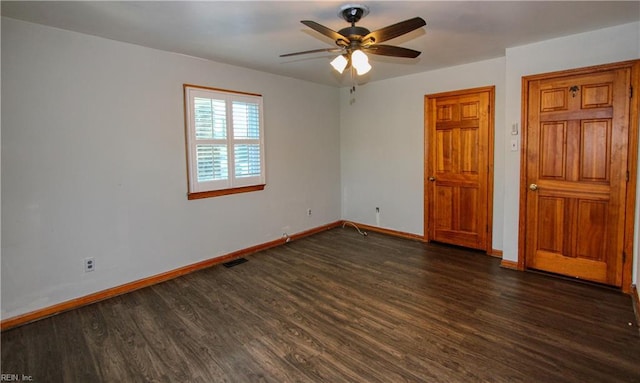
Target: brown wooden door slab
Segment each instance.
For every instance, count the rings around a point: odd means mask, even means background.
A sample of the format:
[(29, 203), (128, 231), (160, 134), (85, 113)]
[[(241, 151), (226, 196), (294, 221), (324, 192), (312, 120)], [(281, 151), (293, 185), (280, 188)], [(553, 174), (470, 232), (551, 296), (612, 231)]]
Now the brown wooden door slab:
[(490, 250), (491, 195), (490, 168), (492, 156), (492, 117), (493, 87), (428, 95), (425, 100), (426, 120), (427, 131), (425, 188), (426, 194), (425, 207), (427, 211), (425, 225), (428, 239), (472, 248)]
[(528, 82), (526, 141), (526, 182), (522, 187), (526, 188), (526, 267), (557, 273), (621, 287), (622, 280), (628, 170), (629, 120), (631, 68), (621, 68), (596, 72), (545, 78)]

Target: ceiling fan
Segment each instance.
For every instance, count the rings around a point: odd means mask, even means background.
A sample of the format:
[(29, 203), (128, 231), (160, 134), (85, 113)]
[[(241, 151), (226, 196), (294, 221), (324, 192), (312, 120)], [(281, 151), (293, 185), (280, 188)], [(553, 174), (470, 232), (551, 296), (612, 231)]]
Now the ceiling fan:
[(302, 19), (301, 23), (322, 34), (334, 40), (337, 47), (333, 48), (316, 49), (280, 55), (282, 57), (322, 52), (337, 52), (341, 53), (330, 63), (338, 72), (343, 73), (344, 69), (351, 67), (355, 68), (358, 75), (366, 74), (371, 68), (365, 53), (387, 56), (409, 58), (417, 58), (422, 52), (402, 47), (379, 44), (403, 35), (426, 25), (425, 21), (418, 16), (380, 29), (372, 32), (366, 28), (354, 25), (361, 19), (369, 13), (369, 9), (366, 5), (354, 4), (348, 4), (341, 7), (338, 15), (352, 26), (341, 29), (337, 32), (316, 22)]

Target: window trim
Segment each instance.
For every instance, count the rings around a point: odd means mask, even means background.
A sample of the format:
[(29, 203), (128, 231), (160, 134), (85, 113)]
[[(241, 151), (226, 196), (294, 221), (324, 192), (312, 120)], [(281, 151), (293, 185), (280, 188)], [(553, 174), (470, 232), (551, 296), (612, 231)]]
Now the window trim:
[[(261, 94), (210, 87), (184, 83), (183, 86), (185, 137), (185, 147), (187, 174), (187, 184), (188, 188), (187, 195), (188, 200), (200, 199), (242, 193), (264, 190), (266, 183), (264, 128), (263, 103)], [(195, 138), (194, 134), (192, 134), (190, 120), (192, 112), (189, 96), (190, 90), (199, 91), (211, 91), (221, 93), (225, 93), (232, 97), (236, 95), (240, 97), (245, 96), (256, 97), (260, 98), (260, 136), (259, 140), (261, 152), (260, 154), (261, 158), (261, 174), (259, 177), (262, 182), (255, 184), (242, 184), (225, 188), (211, 190), (193, 191), (193, 185), (198, 181), (193, 181), (195, 161), (193, 157), (192, 145)], [(233, 137), (227, 137), (227, 145), (233, 146), (234, 141)], [(229, 182), (233, 182), (235, 178), (235, 174), (229, 174)]]

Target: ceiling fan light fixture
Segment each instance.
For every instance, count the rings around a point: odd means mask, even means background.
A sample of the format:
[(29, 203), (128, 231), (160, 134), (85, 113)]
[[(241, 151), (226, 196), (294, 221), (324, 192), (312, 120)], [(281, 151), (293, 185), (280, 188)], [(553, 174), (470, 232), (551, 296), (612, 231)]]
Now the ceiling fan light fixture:
[(360, 50), (356, 50), (351, 53), (351, 58), (353, 66), (356, 70), (358, 75), (363, 75), (370, 71), (371, 67), (368, 61), (368, 58), (366, 54)]
[(335, 70), (342, 74), (348, 63), (348, 61), (345, 55), (340, 55), (333, 59), (330, 63)]
[(379, 44), (385, 41), (393, 39), (425, 26), (426, 22), (420, 17), (414, 17), (373, 31), (355, 24), (369, 13), (369, 8), (361, 4), (346, 4), (341, 7), (338, 15), (351, 25), (337, 31), (310, 20), (301, 20), (301, 23), (319, 33), (333, 40), (337, 47), (321, 49), (316, 49), (280, 55), (280, 57), (287, 57), (297, 55), (322, 52), (341, 52), (342, 54), (334, 58), (331, 62), (332, 67), (341, 74), (349, 67), (352, 78), (355, 72), (359, 75), (364, 75), (372, 69), (365, 51), (371, 54), (394, 57), (415, 58), (419, 56), (420, 52), (415, 50), (396, 46)]
[(358, 73), (358, 76), (362, 76), (363, 74), (367, 74), (371, 69), (371, 64), (367, 63), (363, 63), (365, 64), (360, 64), (360, 66), (355, 67), (356, 69), (356, 73)]
[(363, 64), (358, 67), (360, 68), (356, 67), (356, 71), (358, 75), (363, 75), (367, 73), (371, 70), (371, 66), (368, 62)]

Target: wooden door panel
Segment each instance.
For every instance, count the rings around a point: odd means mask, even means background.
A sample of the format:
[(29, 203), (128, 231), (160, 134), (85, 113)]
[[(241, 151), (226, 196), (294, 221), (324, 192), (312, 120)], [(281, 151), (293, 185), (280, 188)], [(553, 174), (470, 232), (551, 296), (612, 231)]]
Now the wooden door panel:
[(580, 173), (580, 181), (587, 182), (609, 182), (609, 171), (611, 160), (610, 155), (611, 119), (601, 120), (590, 120), (582, 121), (580, 143), (580, 159), (579, 163)]
[(568, 105), (568, 89), (565, 87), (561, 88), (556, 88), (542, 89), (540, 92), (540, 112), (545, 112), (562, 110), (566, 110)]
[(478, 232), (482, 229), (478, 227), (478, 218), (476, 215), (478, 203), (478, 188), (474, 186), (468, 187), (460, 186), (458, 189), (458, 194), (459, 198), (457, 202), (459, 209), (457, 220), (458, 224), (458, 230), (462, 232), (473, 234), (475, 240), (477, 240)]
[(478, 100), (462, 100), (460, 103), (460, 120), (479, 119), (480, 104)]
[(453, 222), (455, 213), (454, 210), (454, 188), (443, 185), (439, 185), (436, 190), (435, 197), (436, 195), (436, 200), (434, 204), (435, 208), (434, 210), (436, 231), (453, 230), (454, 228)]
[(608, 107), (613, 106), (613, 97), (612, 99), (613, 92), (612, 83), (605, 83), (603, 84), (590, 84), (584, 85), (583, 90), (583, 97), (581, 98), (582, 104), (582, 109), (595, 108)]
[(565, 220), (564, 216), (565, 210), (565, 198), (539, 196), (538, 202), (538, 215), (539, 217), (537, 230), (538, 234), (537, 239), (538, 243), (537, 248), (542, 251), (558, 254), (562, 253), (564, 248), (564, 244), (563, 240), (568, 236), (564, 231), (565, 227)]
[(436, 113), (436, 121), (437, 123), (441, 122), (452, 121), (457, 117), (458, 113), (457, 114), (458, 104), (453, 100), (449, 100), (447, 101), (443, 101), (438, 103), (436, 107), (437, 112)]
[(578, 237), (575, 241), (575, 250), (568, 254), (570, 256), (574, 254), (577, 257), (602, 262), (606, 261), (605, 253), (607, 234), (607, 213), (609, 210), (608, 202), (604, 201), (581, 200), (577, 200), (576, 227), (579, 231)]
[(542, 123), (540, 127), (540, 171), (539, 178), (548, 179), (565, 179), (566, 161), (567, 152), (565, 144), (567, 140), (567, 127), (566, 122), (560, 122), (556, 121)]
[(453, 144), (454, 140), (453, 135), (453, 131), (449, 130), (440, 130), (436, 132), (436, 154), (435, 156), (436, 160), (435, 164), (436, 172), (440, 174), (454, 172), (454, 157)]
[(624, 230), (628, 134), (628, 101), (624, 92), (629, 86), (628, 68), (590, 74), (572, 75), (529, 82), (528, 92), (527, 141), (527, 184), (522, 186), (532, 189), (527, 193), (525, 212), (528, 230), (526, 244), (526, 266), (613, 285), (620, 286)]
[(477, 176), (478, 172), (478, 164), (482, 161), (478, 158), (479, 150), (479, 145), (478, 128), (464, 128), (459, 131), (460, 138), (459, 141), (459, 162), (460, 166), (459, 170), (467, 176)]

